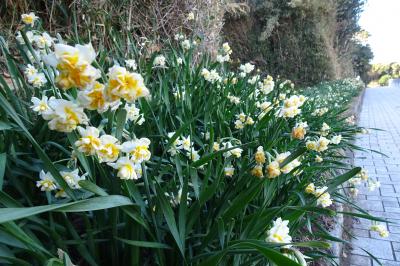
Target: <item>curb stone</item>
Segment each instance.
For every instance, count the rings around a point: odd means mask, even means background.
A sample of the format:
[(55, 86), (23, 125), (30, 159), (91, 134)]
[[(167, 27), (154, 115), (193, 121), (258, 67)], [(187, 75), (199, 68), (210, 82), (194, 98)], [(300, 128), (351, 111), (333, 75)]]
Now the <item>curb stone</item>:
[[(363, 101), (365, 92), (365, 88), (363, 88), (359, 95), (355, 97), (351, 103), (349, 108), (344, 114), (345, 117), (349, 117), (353, 115), (355, 116), (355, 120), (356, 124), (357, 124)], [(344, 217), (343, 214), (336, 214), (335, 219), (334, 228), (330, 231), (331, 235), (335, 237), (340, 239), (344, 239), (344, 226), (348, 219), (351, 219), (351, 217)], [(342, 264), (345, 260), (346, 255), (344, 252), (344, 247), (345, 243), (330, 241), (331, 245), (331, 249), (332, 255), (337, 258), (333, 260), (339, 265), (344, 265)], [(347, 158), (349, 163), (353, 164), (354, 160), (354, 153), (348, 150), (344, 152)], [(347, 207), (340, 203), (336, 203), (336, 211), (341, 212), (345, 209), (347, 209)]]

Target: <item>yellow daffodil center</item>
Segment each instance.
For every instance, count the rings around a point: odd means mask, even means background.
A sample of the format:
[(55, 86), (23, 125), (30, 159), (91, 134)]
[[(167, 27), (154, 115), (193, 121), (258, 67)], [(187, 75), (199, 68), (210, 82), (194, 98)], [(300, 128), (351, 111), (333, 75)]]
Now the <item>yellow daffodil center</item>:
[(48, 107), (46, 103), (42, 102), (39, 104), (39, 109), (40, 111), (44, 111), (48, 109)]
[(141, 145), (139, 146), (138, 146), (133, 150), (132, 155), (136, 158), (141, 158), (149, 152), (148, 147), (145, 145)]
[(54, 186), (54, 182), (50, 180), (44, 180), (40, 181), (41, 186), (45, 188), (52, 188)]
[(77, 125), (79, 124), (79, 119), (76, 113), (69, 107), (65, 107), (65, 109), (64, 109), (67, 116), (66, 119), (70, 124)]
[(111, 79), (109, 82), (108, 89), (107, 87), (108, 92), (111, 96), (112, 100), (116, 100), (120, 97), (122, 97), (129, 101), (132, 101), (139, 97), (143, 96), (143, 90), (141, 86), (141, 82), (134, 77), (136, 76), (134, 76), (129, 73), (127, 74), (119, 74), (116, 79)]
[(57, 82), (62, 88), (67, 89), (74, 87), (78, 87), (81, 88), (86, 86), (92, 81), (89, 75), (85, 75), (85, 71), (88, 65), (86, 64), (78, 64), (79, 58), (79, 53), (71, 54), (67, 54), (67, 53), (62, 56), (61, 62), (57, 66), (57, 68), (60, 72), (59, 76), (57, 76)]
[(80, 149), (86, 153), (87, 154), (89, 154), (95, 151), (100, 145), (101, 144), (99, 138), (92, 136), (87, 136), (84, 138), (82, 138), (79, 140), (81, 144), (80, 145)]
[(109, 144), (105, 144), (100, 150), (99, 153), (103, 154), (106, 157), (110, 159), (115, 158), (117, 158), (119, 154), (119, 150), (117, 146), (116, 145), (112, 143), (107, 143)]
[(274, 235), (273, 233), (273, 237), (277, 239), (279, 242), (283, 242), (283, 237), (280, 235), (275, 233)]
[(89, 108), (94, 109), (100, 108), (105, 105), (105, 100), (103, 95), (103, 91), (102, 90), (94, 89), (94, 90), (88, 93), (87, 95), (91, 100), (91, 104), (90, 102)]
[(126, 172), (130, 175), (129, 176), (134, 172), (134, 169), (131, 164), (124, 164), (123, 166), (122, 164), (121, 170)]
[(32, 24), (33, 22), (33, 16), (27, 15), (28, 16), (24, 16), (23, 21), (24, 23), (28, 24)]

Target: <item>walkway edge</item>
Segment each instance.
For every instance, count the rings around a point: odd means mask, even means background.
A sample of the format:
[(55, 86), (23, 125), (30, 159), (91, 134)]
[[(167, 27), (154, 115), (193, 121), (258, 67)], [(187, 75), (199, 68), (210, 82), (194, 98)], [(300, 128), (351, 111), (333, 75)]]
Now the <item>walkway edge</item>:
[[(350, 116), (354, 115), (356, 124), (358, 123), (359, 115), (361, 111), (363, 101), (366, 88), (363, 88), (359, 95), (353, 98), (348, 110), (345, 112), (344, 116), (350, 117)], [(344, 217), (342, 213), (335, 215), (335, 219), (334, 228), (329, 232), (335, 237), (341, 239), (345, 239), (344, 232), (343, 228), (346, 221), (346, 217)], [(331, 249), (332, 255), (336, 257), (335, 261), (339, 265), (344, 265), (341, 263), (347, 259), (343, 257), (344, 247), (344, 243), (339, 242), (331, 241), (331, 245), (332, 245)], [(345, 154), (349, 161), (352, 165), (354, 161), (354, 153), (351, 151), (346, 151)], [(345, 207), (347, 207), (340, 203), (336, 203), (336, 211), (342, 212)]]

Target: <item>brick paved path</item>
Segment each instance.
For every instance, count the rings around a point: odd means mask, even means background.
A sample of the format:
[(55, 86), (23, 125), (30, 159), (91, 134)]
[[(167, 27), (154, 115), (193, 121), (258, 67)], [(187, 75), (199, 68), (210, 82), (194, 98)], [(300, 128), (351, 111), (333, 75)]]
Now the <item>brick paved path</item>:
[(356, 143), (357, 145), (382, 152), (389, 156), (389, 159), (376, 153), (362, 152), (355, 152), (355, 164), (368, 170), (369, 176), (380, 181), (381, 187), (373, 192), (369, 192), (366, 187), (360, 188), (360, 192), (357, 198), (358, 204), (374, 215), (391, 219), (399, 223), (395, 225), (390, 224), (386, 225), (391, 235), (387, 238), (382, 238), (375, 232), (368, 231), (371, 222), (367, 220), (362, 220), (353, 224), (353, 232), (357, 238), (352, 240), (354, 249), (351, 252), (350, 259), (351, 265), (363, 266), (378, 265), (377, 263), (372, 261), (363, 251), (355, 246), (359, 246), (367, 250), (381, 260), (384, 266), (400, 265), (400, 208), (399, 202), (400, 196), (400, 87), (394, 88), (385, 87), (387, 88), (377, 88), (367, 89), (366, 92), (358, 125), (370, 128), (379, 128), (386, 131), (374, 131), (370, 130), (370, 134), (360, 136)]

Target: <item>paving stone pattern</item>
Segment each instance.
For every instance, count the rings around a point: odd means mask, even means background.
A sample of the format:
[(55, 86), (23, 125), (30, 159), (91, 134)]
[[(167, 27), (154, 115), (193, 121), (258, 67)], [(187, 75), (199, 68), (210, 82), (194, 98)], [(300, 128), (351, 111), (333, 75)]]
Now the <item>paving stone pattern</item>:
[(378, 264), (368, 257), (366, 253), (359, 248), (363, 248), (381, 260), (384, 266), (400, 265), (400, 206), (399, 202), (400, 196), (400, 87), (385, 87), (383, 88), (371, 88), (366, 90), (363, 105), (359, 120), (359, 125), (369, 128), (378, 128), (385, 131), (378, 131), (370, 130), (369, 134), (359, 136), (357, 140), (356, 144), (362, 147), (378, 151), (387, 155), (388, 157), (375, 153), (357, 151), (355, 154), (355, 164), (364, 168), (368, 171), (370, 177), (376, 179), (381, 182), (381, 187), (370, 193), (366, 187), (362, 187), (357, 198), (358, 204), (367, 210), (372, 214), (382, 217), (388, 218), (398, 224), (386, 224), (391, 236), (387, 238), (382, 238), (375, 232), (371, 232), (367, 229), (371, 226), (371, 221), (365, 220), (355, 221), (352, 232), (357, 238), (352, 240), (352, 244), (353, 248), (350, 257), (350, 264), (356, 266), (374, 266)]

